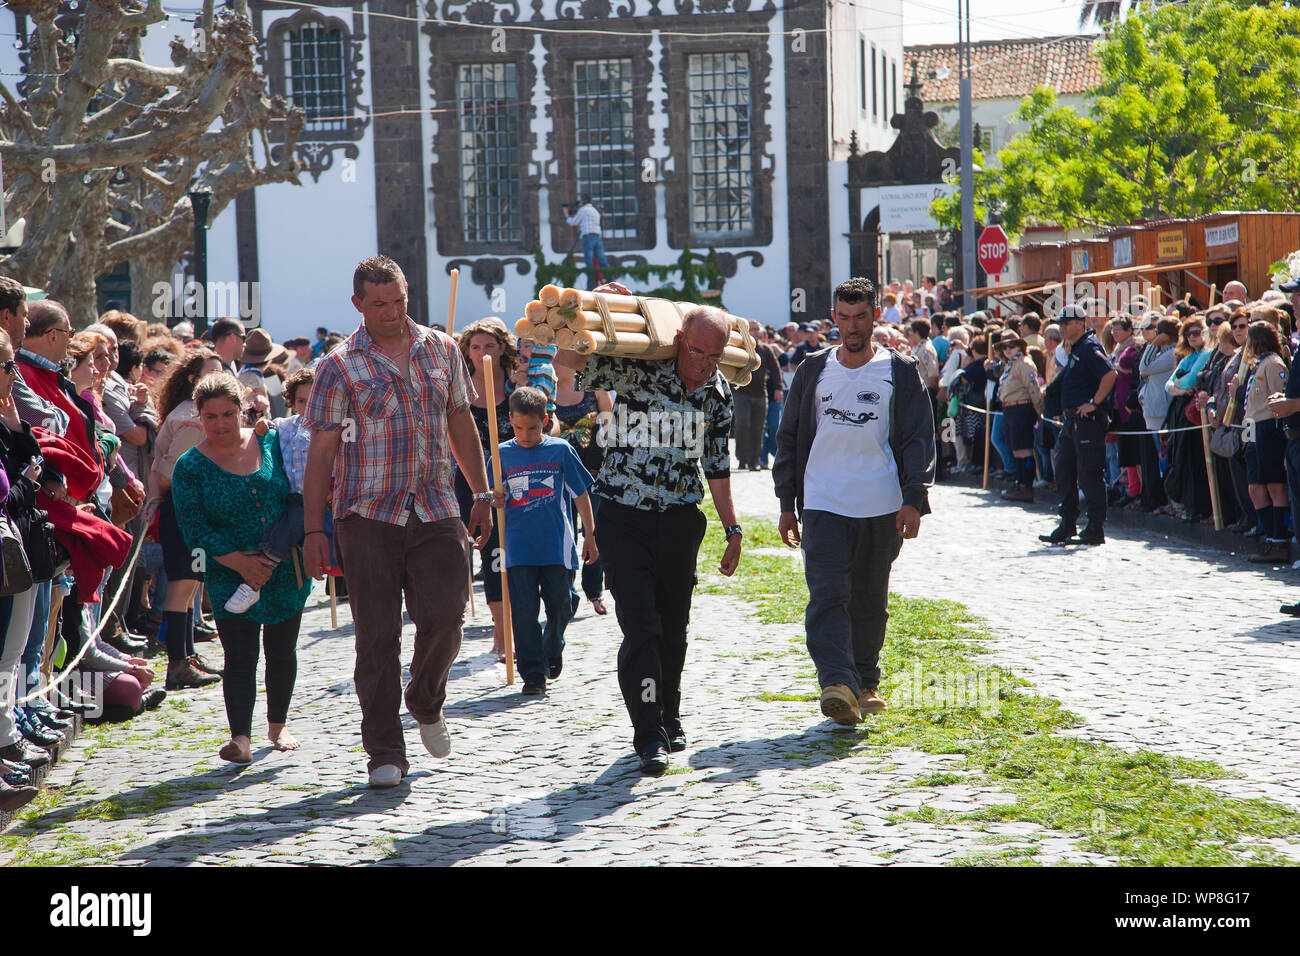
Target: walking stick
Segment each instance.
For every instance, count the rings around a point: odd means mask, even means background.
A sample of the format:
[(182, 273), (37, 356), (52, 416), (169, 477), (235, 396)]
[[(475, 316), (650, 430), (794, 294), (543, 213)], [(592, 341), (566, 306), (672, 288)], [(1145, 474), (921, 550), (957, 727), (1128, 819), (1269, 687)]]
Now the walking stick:
[(991, 425), (992, 419), (991, 400), (986, 397), (985, 435), (984, 438), (984, 465), (982, 491), (988, 489), (989, 468), (991, 436)]
[[(458, 286), (459, 268), (453, 268), (450, 273), (450, 279), (449, 300), (447, 314), (447, 329), (448, 335), (454, 337), (455, 323), (455, 315)], [(471, 555), (469, 562), (468, 572), (469, 576), (469, 600), (471, 617), (476, 616), (473, 586), (473, 560)]]
[(1210, 289), (1208, 307), (1212, 307), (1214, 305), (1214, 301), (1217, 289), (1217, 283), (1211, 285)]
[(332, 575), (327, 575), (327, 590), (330, 603), (331, 623), (332, 629), (338, 629), (337, 607), (335, 577)]
[[(503, 622), (507, 676), (507, 685), (514, 685), (513, 634), (505, 551), (506, 535), (504, 507), (496, 508), (499, 546), (501, 558), (501, 577), (503, 604)], [(497, 450), (499, 446), (492, 358), (485, 355), (483, 362), (483, 370), (489, 421), (489, 435), (491, 448)], [(496, 488), (503, 488), (499, 451), (491, 455), (494, 484)]]
[(1207, 419), (1206, 409), (1202, 408), (1201, 413), (1201, 422), (1200, 427), (1210, 492), (1215, 531), (1223, 531), (1223, 525), (1219, 486), (1217, 476), (1217, 470), (1210, 447), (1210, 431)]

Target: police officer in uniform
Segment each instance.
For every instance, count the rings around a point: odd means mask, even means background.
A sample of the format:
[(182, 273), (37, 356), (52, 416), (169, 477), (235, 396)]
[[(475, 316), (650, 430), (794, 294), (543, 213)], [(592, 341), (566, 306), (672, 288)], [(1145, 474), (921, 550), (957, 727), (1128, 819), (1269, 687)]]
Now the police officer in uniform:
[[(1063, 425), (1056, 447), (1054, 466), (1061, 502), (1058, 512), (1062, 523), (1050, 534), (1039, 539), (1055, 545), (1074, 541), (1081, 544), (1104, 544), (1103, 526), (1106, 514), (1105, 465), (1105, 436), (1108, 428), (1110, 400), (1117, 374), (1095, 334), (1087, 325), (1088, 311), (1077, 305), (1069, 305), (1062, 310), (1057, 319), (1064, 343), (1069, 347), (1068, 363), (1059, 374)], [(1086, 499), (1088, 523), (1083, 533), (1078, 535), (1076, 524), (1079, 512), (1078, 492), (1081, 488)]]

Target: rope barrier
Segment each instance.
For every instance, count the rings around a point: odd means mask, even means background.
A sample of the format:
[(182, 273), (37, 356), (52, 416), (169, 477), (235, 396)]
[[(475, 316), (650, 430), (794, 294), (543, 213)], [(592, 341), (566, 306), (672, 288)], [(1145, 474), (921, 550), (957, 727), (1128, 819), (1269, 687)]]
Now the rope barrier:
[(64, 682), (89, 650), (111, 616), (131, 580), (133, 570), (144, 541), (143, 531), (136, 539), (123, 576), (117, 591), (107, 609), (101, 612), (98, 624), (73, 661), (64, 665), (63, 673), (49, 684), (30, 694), (15, 701), (17, 706), (44, 696), (46, 692), (54, 689)]
[[(1120, 435), (1167, 435), (1184, 432), (1201, 431), (1201, 426), (1194, 425), (1170, 429), (1140, 430), (1134, 431), (1130, 430), (1116, 431)], [(969, 405), (965, 403), (959, 403), (961, 408), (983, 415), (990, 414), (994, 417), (1002, 415), (1003, 411), (993, 411), (989, 413), (985, 408)], [(1040, 416), (1041, 420), (1060, 427), (1064, 426), (1064, 420), (1050, 418), (1045, 416)], [(1245, 424), (1235, 424), (1227, 426), (1236, 429), (1245, 429)]]

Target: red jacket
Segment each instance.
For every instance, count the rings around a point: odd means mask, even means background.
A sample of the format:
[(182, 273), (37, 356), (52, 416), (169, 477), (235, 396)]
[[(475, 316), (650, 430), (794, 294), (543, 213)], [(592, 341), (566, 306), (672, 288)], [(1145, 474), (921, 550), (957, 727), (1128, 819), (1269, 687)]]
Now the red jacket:
[(50, 521), (54, 526), (54, 537), (70, 554), (70, 571), (77, 584), (79, 600), (83, 603), (97, 603), (100, 599), (98, 592), (108, 568), (122, 566), (131, 551), (132, 535), (96, 515), (80, 509), (65, 501), (54, 501), (42, 493), (38, 497), (38, 506), (48, 511)]
[(34, 427), (31, 432), (41, 446), (41, 454), (47, 464), (57, 470), (65, 479), (69, 495), (79, 501), (89, 500), (102, 482), (103, 474), (96, 462), (87, 457), (81, 446), (68, 438), (39, 427)]
[[(94, 410), (85, 400), (71, 393), (73, 388), (66, 378), (58, 373), (23, 360), (21, 352), (18, 361), (23, 363), (22, 373), (24, 382), (38, 395), (68, 414), (70, 421), (65, 438), (74, 445), (100, 474), (91, 489), (97, 488), (104, 478), (104, 463), (94, 432)], [(89, 495), (73, 493), (69, 478), (69, 493), (81, 500)]]

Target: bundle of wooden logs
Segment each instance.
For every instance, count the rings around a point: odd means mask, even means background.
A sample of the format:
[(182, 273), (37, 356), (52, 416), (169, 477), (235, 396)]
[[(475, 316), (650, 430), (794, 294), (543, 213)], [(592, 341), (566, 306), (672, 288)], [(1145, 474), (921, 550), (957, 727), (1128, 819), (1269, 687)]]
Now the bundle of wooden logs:
[[(664, 299), (583, 291), (547, 285), (540, 290), (538, 299), (527, 304), (524, 316), (517, 321), (515, 331), (519, 338), (585, 355), (595, 353), (650, 360), (666, 360), (676, 355), (675, 334), (681, 327), (683, 317), (697, 305)], [(746, 385), (759, 362), (747, 320), (726, 313), (731, 332), (718, 367), (734, 385)]]

